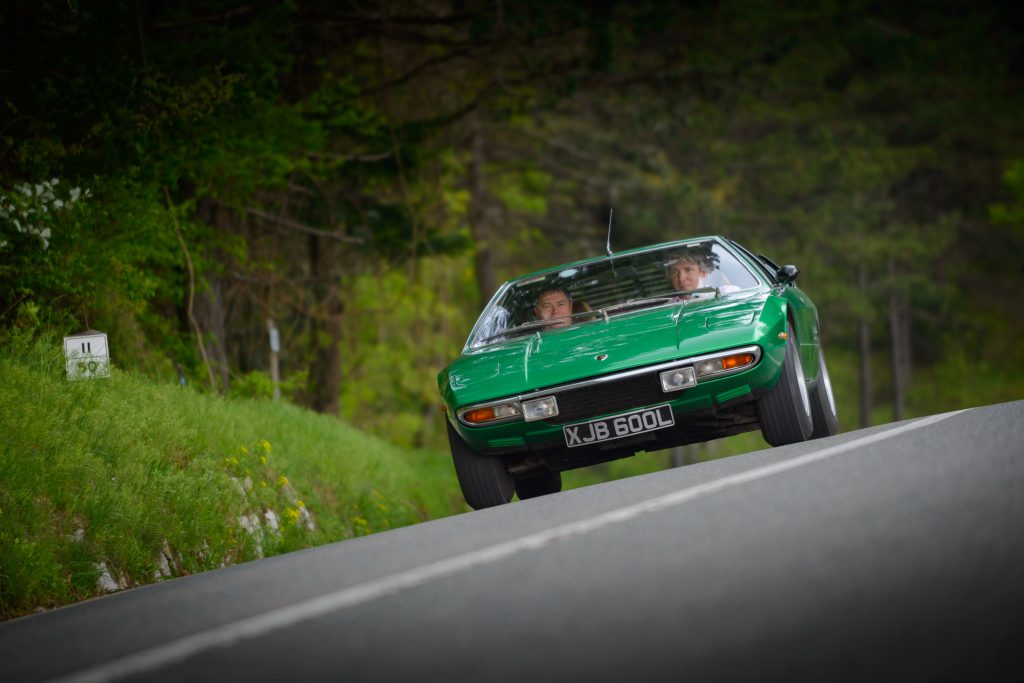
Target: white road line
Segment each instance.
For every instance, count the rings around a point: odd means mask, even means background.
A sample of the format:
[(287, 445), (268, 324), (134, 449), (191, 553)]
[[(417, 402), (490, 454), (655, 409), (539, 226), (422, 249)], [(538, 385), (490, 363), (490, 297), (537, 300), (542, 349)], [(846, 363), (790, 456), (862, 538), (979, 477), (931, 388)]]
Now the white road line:
[(609, 525), (623, 522), (737, 486), (830, 458), (853, 449), (892, 438), (936, 423), (967, 411), (959, 411), (925, 418), (891, 429), (829, 447), (812, 453), (701, 484), (608, 512), (589, 519), (566, 524), (523, 537), (340, 590), (204, 631), (123, 657), (51, 681), (55, 683), (101, 683), (151, 671), (206, 651), (254, 638), (413, 587), (478, 566), (494, 563), (524, 551), (535, 549), (558, 540), (587, 533)]

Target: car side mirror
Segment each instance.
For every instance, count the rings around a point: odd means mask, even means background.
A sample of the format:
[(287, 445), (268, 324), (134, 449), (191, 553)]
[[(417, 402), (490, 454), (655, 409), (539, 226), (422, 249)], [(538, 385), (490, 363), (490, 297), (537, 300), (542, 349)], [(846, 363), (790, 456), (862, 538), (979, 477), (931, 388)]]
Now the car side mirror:
[(777, 271), (776, 276), (781, 283), (789, 285), (795, 282), (799, 275), (799, 269), (793, 265), (784, 265)]

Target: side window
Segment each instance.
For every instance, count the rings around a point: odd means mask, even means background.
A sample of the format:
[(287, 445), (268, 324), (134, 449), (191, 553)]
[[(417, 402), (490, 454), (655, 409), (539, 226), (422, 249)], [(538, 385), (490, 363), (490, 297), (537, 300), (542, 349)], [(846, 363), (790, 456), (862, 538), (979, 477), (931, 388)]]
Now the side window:
[(757, 286), (758, 282), (748, 269), (729, 252), (716, 244), (713, 248), (713, 253), (717, 256), (715, 260), (719, 266), (709, 277), (708, 285), (728, 288), (732, 291), (739, 289), (746, 289)]
[(744, 247), (735, 242), (730, 240), (730, 244), (745, 255), (771, 283), (777, 282), (776, 274), (778, 270), (777, 266), (773, 268), (770, 260), (762, 256), (756, 256)]

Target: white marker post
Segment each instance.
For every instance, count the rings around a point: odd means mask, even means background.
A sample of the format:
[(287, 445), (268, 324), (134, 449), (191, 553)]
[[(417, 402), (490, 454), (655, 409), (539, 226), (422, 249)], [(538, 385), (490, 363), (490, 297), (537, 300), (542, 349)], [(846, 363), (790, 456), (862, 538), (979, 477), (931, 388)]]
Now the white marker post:
[(270, 352), (270, 371), (273, 389), (273, 400), (279, 401), (281, 397), (279, 363), (280, 341), (280, 335), (278, 329), (272, 319), (268, 319), (267, 324), (269, 336)]
[(106, 334), (95, 330), (88, 330), (64, 337), (64, 347), (68, 380), (86, 379), (110, 376), (109, 353)]

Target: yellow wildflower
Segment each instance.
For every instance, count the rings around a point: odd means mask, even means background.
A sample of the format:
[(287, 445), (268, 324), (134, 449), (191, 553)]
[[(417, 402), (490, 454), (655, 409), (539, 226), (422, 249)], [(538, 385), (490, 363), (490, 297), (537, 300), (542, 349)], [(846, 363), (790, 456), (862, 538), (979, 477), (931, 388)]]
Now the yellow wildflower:
[(271, 451), (271, 446), (270, 442), (264, 439), (259, 442), (264, 451), (268, 453)]
[(264, 456), (262, 455), (259, 457), (261, 464), (266, 464), (267, 462), (267, 458)]
[(292, 508), (290, 507), (286, 509), (285, 514), (289, 521), (295, 524), (297, 524), (301, 515), (298, 509)]
[(241, 445), (239, 448), (241, 453), (244, 454), (248, 454), (248, 449), (245, 445)]
[(283, 487), (287, 485), (288, 485), (289, 481), (288, 480), (284, 475), (280, 475), (277, 480), (278, 487), (279, 486)]
[(296, 500), (296, 505), (300, 508), (304, 508), (305, 506), (304, 502), (302, 500), (298, 500), (297, 502)]

